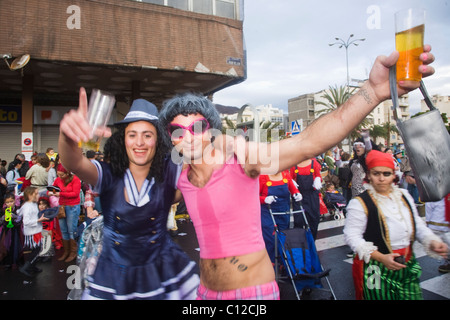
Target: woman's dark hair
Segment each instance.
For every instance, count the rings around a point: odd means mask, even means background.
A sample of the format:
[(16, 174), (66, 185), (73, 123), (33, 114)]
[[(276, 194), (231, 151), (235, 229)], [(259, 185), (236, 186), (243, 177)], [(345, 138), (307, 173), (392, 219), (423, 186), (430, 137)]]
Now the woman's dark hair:
[(18, 159), (14, 159), (11, 163), (10, 166), (13, 168), (15, 168), (18, 164), (22, 164), (22, 161)]
[[(126, 171), (129, 167), (129, 159), (126, 152), (125, 141), (125, 129), (128, 124), (120, 124), (116, 126), (116, 130), (104, 145), (104, 160), (110, 163), (113, 175), (119, 177), (123, 177)], [(160, 129), (157, 123), (149, 121), (157, 130), (157, 137), (156, 152), (151, 165), (150, 171), (147, 177), (150, 181), (152, 177), (158, 182), (162, 182), (164, 178), (164, 160), (169, 150), (166, 143), (164, 143), (162, 134), (160, 134)]]

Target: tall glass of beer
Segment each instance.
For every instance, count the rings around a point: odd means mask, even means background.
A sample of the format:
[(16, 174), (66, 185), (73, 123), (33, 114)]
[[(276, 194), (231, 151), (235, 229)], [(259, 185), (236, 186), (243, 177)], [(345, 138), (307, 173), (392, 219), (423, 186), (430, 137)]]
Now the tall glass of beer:
[(397, 63), (397, 82), (402, 81), (421, 81), (422, 75), (419, 71), (419, 66), (423, 64), (419, 57), (422, 52), (423, 54), (425, 21), (425, 11), (422, 9), (412, 9), (412, 8), (397, 12), (395, 15), (396, 39), (396, 50), (401, 54)]
[(93, 89), (89, 101), (87, 119), (92, 131), (93, 138), (86, 142), (81, 142), (80, 140), (79, 147), (86, 151), (91, 150), (98, 151), (102, 137), (97, 135), (96, 132), (98, 128), (107, 126), (109, 120), (113, 109), (115, 104), (115, 99), (114, 95), (108, 92), (101, 90), (97, 89)]

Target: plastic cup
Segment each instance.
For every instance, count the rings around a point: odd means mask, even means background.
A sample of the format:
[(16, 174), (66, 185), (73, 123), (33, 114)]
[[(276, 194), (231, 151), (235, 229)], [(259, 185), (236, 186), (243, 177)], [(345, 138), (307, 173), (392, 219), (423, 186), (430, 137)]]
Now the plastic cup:
[(96, 135), (97, 129), (102, 127), (106, 127), (111, 115), (113, 109), (115, 104), (115, 99), (114, 95), (108, 92), (101, 90), (97, 89), (93, 89), (89, 101), (87, 119), (92, 131), (93, 138), (86, 142), (82, 142), (78, 145), (85, 151), (90, 150), (98, 151), (99, 149), (102, 136)]
[(419, 57), (422, 52), (423, 54), (424, 41), (425, 19), (425, 11), (422, 9), (415, 9), (412, 8), (400, 11), (395, 14), (396, 50), (401, 54), (397, 63), (397, 82), (402, 81), (415, 81), (420, 82), (422, 78), (422, 74), (419, 71), (419, 66), (423, 64)]

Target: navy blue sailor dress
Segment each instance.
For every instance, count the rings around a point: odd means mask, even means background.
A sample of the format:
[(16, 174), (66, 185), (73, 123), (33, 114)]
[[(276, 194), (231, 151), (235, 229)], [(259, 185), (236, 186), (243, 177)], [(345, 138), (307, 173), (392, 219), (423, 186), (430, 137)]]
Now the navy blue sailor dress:
[[(199, 284), (198, 267), (177, 244), (173, 242), (166, 228), (168, 213), (174, 197), (176, 181), (179, 173), (177, 166), (171, 162), (169, 158), (166, 164), (165, 175), (165, 181), (161, 183), (147, 180), (139, 194), (129, 169), (124, 177), (120, 178), (113, 175), (108, 163), (93, 161), (97, 168), (99, 175), (99, 179), (95, 188), (100, 194), (100, 198), (104, 219), (104, 232), (101, 252), (95, 271), (92, 276), (88, 278), (88, 285), (83, 295), (83, 299), (115, 299), (124, 300), (135, 299), (178, 300), (195, 299), (197, 288)], [(126, 202), (124, 191), (128, 193), (128, 198), (134, 197), (133, 204)]]

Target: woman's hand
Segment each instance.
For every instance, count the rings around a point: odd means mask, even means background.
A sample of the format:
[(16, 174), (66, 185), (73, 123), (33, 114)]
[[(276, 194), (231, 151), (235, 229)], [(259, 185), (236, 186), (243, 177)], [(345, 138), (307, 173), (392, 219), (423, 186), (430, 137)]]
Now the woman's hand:
[(399, 263), (394, 260), (395, 258), (400, 256), (402, 256), (398, 253), (383, 254), (378, 251), (374, 251), (371, 257), (376, 260), (382, 263), (387, 269), (395, 271), (400, 270), (406, 267), (406, 265), (405, 264)]
[(395, 261), (394, 259), (397, 257), (401, 256), (401, 255), (397, 253), (394, 253), (390, 254), (385, 254), (384, 257), (384, 261), (381, 262), (390, 270), (394, 270), (395, 271), (400, 270), (406, 267), (406, 264), (403, 264)]
[(448, 252), (449, 254), (448, 247), (444, 242), (440, 242), (435, 240), (432, 240), (430, 243), (430, 249), (444, 258), (448, 258)]
[[(67, 137), (70, 142), (71, 139), (72, 143), (77, 143), (81, 141), (87, 141), (93, 137), (92, 129), (89, 124), (87, 120), (88, 104), (86, 90), (82, 87), (79, 93), (79, 106), (77, 110), (72, 109), (67, 113), (64, 116), (60, 124), (60, 133)], [(103, 128), (100, 128), (94, 133), (98, 136), (102, 136), (107, 137), (111, 136), (111, 130), (107, 127)]]

